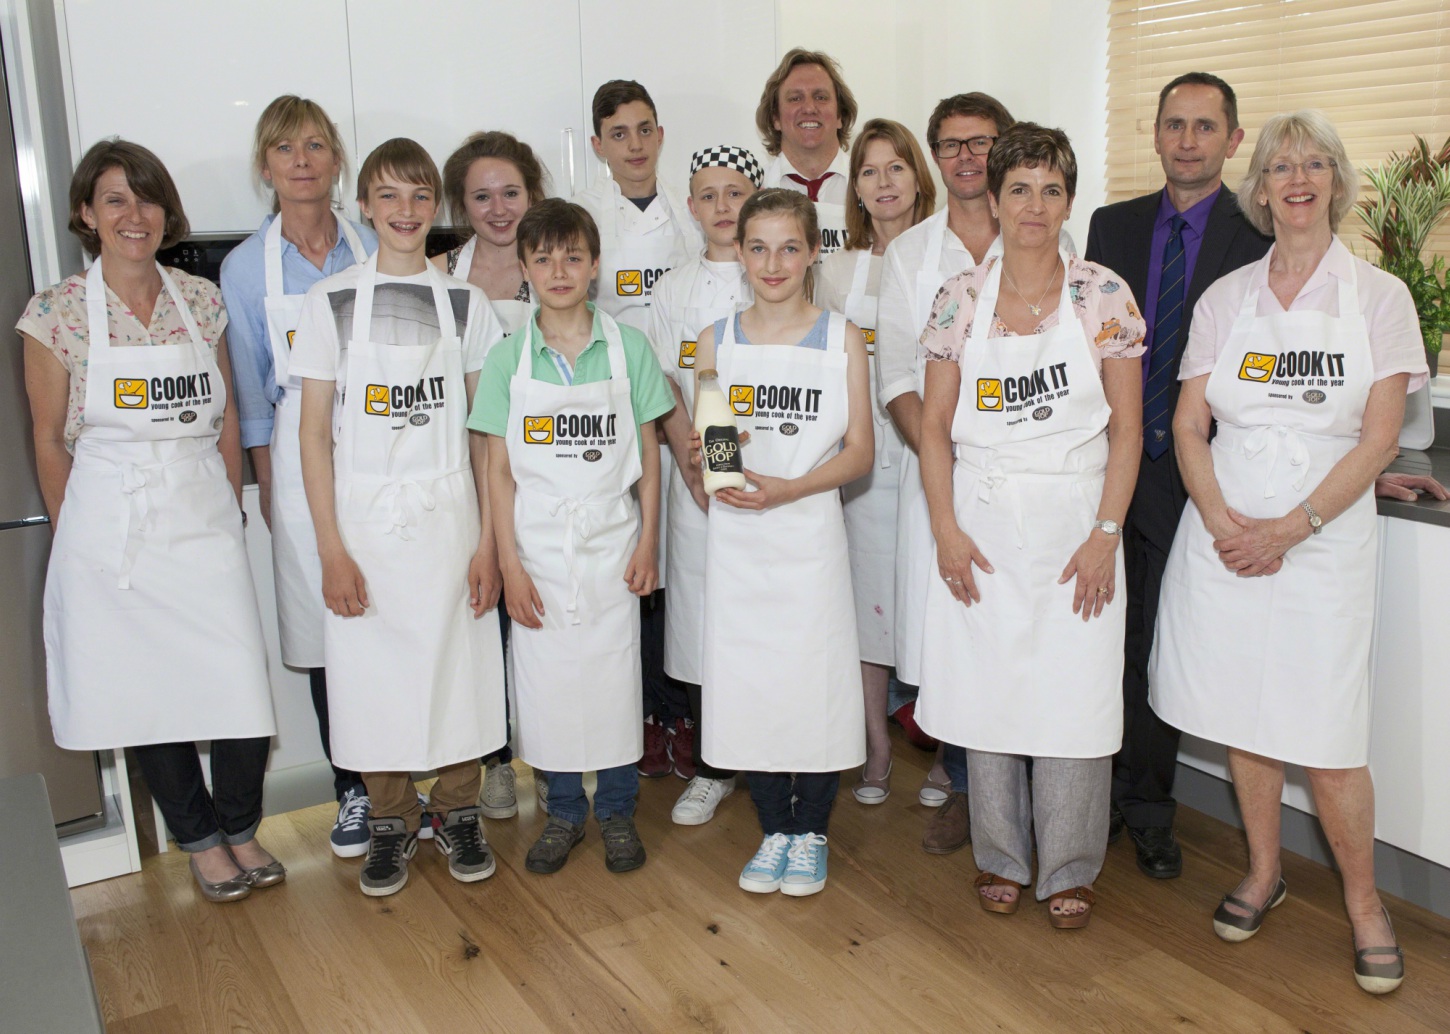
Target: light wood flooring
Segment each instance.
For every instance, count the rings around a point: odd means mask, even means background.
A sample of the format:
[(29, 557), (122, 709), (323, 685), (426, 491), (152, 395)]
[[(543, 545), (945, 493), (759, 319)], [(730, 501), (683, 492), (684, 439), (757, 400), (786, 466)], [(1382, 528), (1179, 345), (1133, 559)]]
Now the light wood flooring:
[(644, 869), (618, 876), (606, 872), (596, 824), (561, 873), (543, 878), (523, 870), (524, 855), (543, 825), (527, 774), (519, 775), (520, 816), (486, 825), (500, 864), (493, 878), (466, 886), (449, 878), (443, 856), (422, 843), (405, 890), (389, 899), (365, 899), (356, 888), (360, 861), (335, 859), (326, 844), (334, 809), (322, 806), (264, 820), (261, 840), (290, 867), (287, 883), (228, 906), (201, 900), (178, 852), (149, 858), (140, 873), (77, 889), (73, 901), (111, 1034), (229, 1032), (830, 1031), (1450, 1032), (1450, 921), (1395, 899), (1387, 900), (1407, 956), (1408, 980), (1397, 992), (1379, 1000), (1359, 991), (1352, 978), (1349, 930), (1334, 873), (1297, 855), (1284, 858), (1290, 896), (1252, 941), (1228, 946), (1212, 933), (1210, 914), (1222, 894), (1236, 884), (1245, 853), (1239, 831), (1190, 810), (1179, 810), (1186, 875), (1168, 882), (1140, 876), (1127, 838), (1110, 848), (1092, 924), (1080, 932), (1052, 930), (1044, 906), (1027, 900), (1015, 916), (989, 915), (975, 905), (971, 849), (941, 858), (921, 852), (918, 839), (931, 813), (914, 799), (929, 757), (897, 739), (892, 797), (882, 806), (861, 807), (844, 784), (832, 819), (829, 885), (806, 900), (741, 892), (735, 880), (761, 838), (744, 783), (705, 827), (674, 827), (668, 813), (684, 783), (674, 778), (643, 782), (638, 822), (650, 856)]

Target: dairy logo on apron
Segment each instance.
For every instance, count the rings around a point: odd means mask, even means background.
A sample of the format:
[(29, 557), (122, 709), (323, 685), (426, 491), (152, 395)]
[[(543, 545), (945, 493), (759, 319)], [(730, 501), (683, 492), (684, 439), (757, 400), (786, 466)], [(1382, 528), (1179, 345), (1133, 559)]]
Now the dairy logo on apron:
[[(185, 410), (192, 413), (191, 420), (181, 420), (188, 423), (195, 419), (194, 407), (209, 404), (213, 398), (209, 372), (150, 378), (114, 378), (114, 403), (117, 410), (150, 410), (154, 412), (166, 412), (172, 410)], [(170, 420), (171, 416), (153, 417), (153, 422)]]
[[(732, 409), (738, 416), (755, 416), (759, 419), (788, 421), (779, 425), (779, 430), (788, 435), (798, 433), (799, 425), (790, 421), (812, 422), (819, 418), (822, 389), (808, 388), (797, 385), (731, 385), (729, 394)], [(757, 430), (768, 431), (772, 427), (757, 423)]]
[[(1321, 350), (1303, 350), (1276, 354), (1252, 352), (1245, 352), (1238, 374), (1238, 380), (1281, 388), (1309, 388), (1301, 396), (1304, 401), (1313, 404), (1323, 403), (1327, 395), (1320, 389), (1330, 387), (1343, 387), (1345, 383), (1345, 354), (1341, 352), (1331, 353)], [(1270, 391), (1267, 397), (1288, 399), (1293, 397), (1292, 393)]]
[(678, 363), (680, 369), (693, 369), (696, 361), (697, 340), (682, 340), (680, 344)]
[[(1038, 368), (1030, 374), (1000, 378), (981, 378), (977, 380), (977, 410), (985, 412), (1021, 413), (1030, 409), (1033, 420), (1045, 420), (1052, 414), (1052, 407), (1043, 404), (1069, 395), (1067, 363), (1061, 362)], [(1026, 417), (1020, 417), (1008, 421), (1008, 426), (1019, 422)]]
[(419, 426), (428, 423), (429, 415), (424, 411), (444, 408), (446, 404), (445, 393), (445, 376), (432, 376), (407, 385), (391, 385), (368, 383), (365, 390), (364, 412), (369, 415), (384, 417), (407, 417), (410, 423)]
[(633, 297), (648, 296), (652, 291), (653, 286), (664, 273), (669, 271), (665, 268), (653, 268), (651, 269), (626, 269), (618, 270), (616, 276), (616, 294), (621, 297)]

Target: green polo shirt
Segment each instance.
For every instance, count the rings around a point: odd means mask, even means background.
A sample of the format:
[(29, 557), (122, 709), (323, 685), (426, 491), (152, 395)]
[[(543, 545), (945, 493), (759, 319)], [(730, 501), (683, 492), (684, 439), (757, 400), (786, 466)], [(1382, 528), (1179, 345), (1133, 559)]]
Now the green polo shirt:
[[(481, 371), (468, 423), (471, 430), (503, 437), (507, 432), (511, 381), (518, 368), (527, 328), (521, 328), (490, 348)], [(637, 424), (644, 424), (668, 413), (676, 402), (653, 349), (642, 331), (621, 323), (619, 329), (630, 387), (631, 402)], [(604, 336), (599, 312), (590, 304), (593, 320), (591, 340), (574, 363), (574, 384), (586, 384), (610, 379), (608, 344)], [(536, 317), (531, 317), (533, 335), (531, 373), (533, 379), (556, 385), (564, 385), (563, 378), (552, 357), (546, 353), (543, 335), (539, 332)]]

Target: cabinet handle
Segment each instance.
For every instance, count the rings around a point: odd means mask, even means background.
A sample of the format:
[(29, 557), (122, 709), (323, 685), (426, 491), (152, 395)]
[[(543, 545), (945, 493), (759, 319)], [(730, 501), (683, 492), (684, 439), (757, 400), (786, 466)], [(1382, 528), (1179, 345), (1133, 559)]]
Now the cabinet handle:
[(573, 142), (574, 136), (574, 131), (572, 127), (566, 127), (561, 132), (561, 166), (567, 173), (569, 191), (568, 196), (572, 197), (577, 192), (576, 183), (575, 151)]

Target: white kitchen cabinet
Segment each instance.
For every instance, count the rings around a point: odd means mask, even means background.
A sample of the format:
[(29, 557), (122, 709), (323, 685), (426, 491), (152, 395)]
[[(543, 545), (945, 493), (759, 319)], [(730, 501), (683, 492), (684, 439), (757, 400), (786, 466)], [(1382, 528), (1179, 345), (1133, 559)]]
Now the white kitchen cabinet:
[(76, 160), (98, 139), (118, 135), (157, 152), (175, 179), (194, 232), (252, 232), (271, 205), (253, 184), (249, 159), (257, 117), (273, 97), (290, 92), (317, 100), (336, 122), (350, 148), (354, 146), (352, 88), (344, 0), (249, 0), (245, 3), (198, 3), (193, 0), (66, 0), (57, 12), (70, 60), (73, 146)]
[[(407, 136), (419, 141), (440, 164), (472, 131), (507, 130), (530, 144), (548, 169), (553, 193), (568, 196), (571, 166), (576, 176), (582, 173), (589, 123), (581, 120), (580, 21), (578, 0), (533, 0), (523, 5), (492, 0), (415, 0), (404, 9), (383, 0), (347, 0), (347, 13), (358, 143), (364, 154), (390, 137)], [(421, 38), (428, 44), (405, 61), (398, 58), (399, 46), (417, 47)]]
[[(686, 190), (690, 155), (707, 146), (725, 143), (751, 148), (763, 164), (768, 160), (753, 120), (763, 84), (777, 63), (775, 0), (741, 0), (724, 6), (648, 0), (633, 6), (625, 17), (618, 5), (597, 0), (581, 0), (584, 125), (592, 136), (591, 101), (597, 87), (610, 79), (634, 79), (646, 87), (656, 103), (665, 139), (659, 170), (664, 181), (682, 191)], [(604, 168), (590, 148), (586, 166), (590, 176), (580, 178), (579, 190)]]

